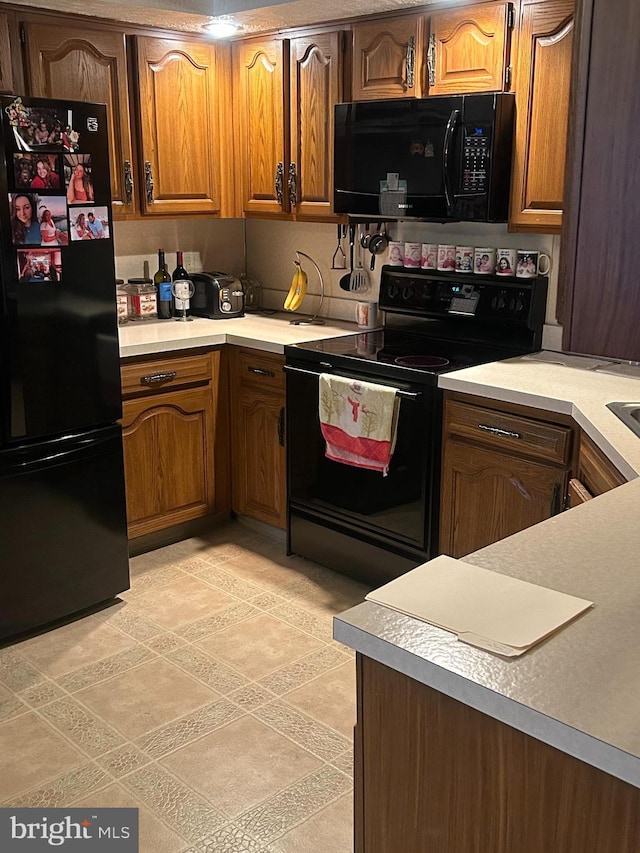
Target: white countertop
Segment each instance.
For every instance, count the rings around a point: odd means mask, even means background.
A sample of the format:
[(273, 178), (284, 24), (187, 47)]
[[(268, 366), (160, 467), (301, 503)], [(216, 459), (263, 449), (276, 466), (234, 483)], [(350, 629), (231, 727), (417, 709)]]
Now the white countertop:
[(334, 320), (328, 320), (325, 325), (292, 325), (289, 321), (292, 315), (279, 314), (272, 316), (256, 314), (247, 314), (240, 318), (217, 320), (196, 317), (191, 322), (167, 321), (132, 322), (119, 327), (120, 356), (124, 357), (167, 352), (176, 350), (223, 344), (234, 344), (276, 353), (283, 353), (285, 345), (352, 334), (358, 332), (358, 327), (353, 323)]
[(368, 656), (625, 781), (640, 786), (640, 569), (640, 439), (604, 406), (611, 401), (640, 401), (640, 378), (600, 370), (601, 360), (542, 353), (442, 374), (438, 386), (482, 397), (570, 414), (631, 482), (464, 558), (466, 562), (593, 601), (594, 607), (548, 640), (516, 659), (505, 659), (459, 642), (453, 634), (367, 601), (334, 619), (334, 638)]
[(544, 351), (536, 354), (468, 368), (441, 375), (438, 383), (441, 388), (470, 394), (494, 400), (521, 404), (554, 412), (570, 414), (628, 480), (640, 476), (640, 439), (605, 405), (610, 402), (640, 402), (640, 369), (637, 377), (609, 371), (625, 370), (604, 359), (579, 357)]

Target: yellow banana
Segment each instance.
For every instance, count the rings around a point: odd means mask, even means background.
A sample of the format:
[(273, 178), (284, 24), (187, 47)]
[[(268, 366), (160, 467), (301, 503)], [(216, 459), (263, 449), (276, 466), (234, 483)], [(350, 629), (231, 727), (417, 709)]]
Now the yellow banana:
[(301, 266), (299, 261), (295, 261), (294, 264), (296, 268), (292, 280), (289, 291), (284, 303), (284, 309), (290, 311), (294, 311), (298, 309), (303, 300), (306, 293), (307, 283), (307, 276)]

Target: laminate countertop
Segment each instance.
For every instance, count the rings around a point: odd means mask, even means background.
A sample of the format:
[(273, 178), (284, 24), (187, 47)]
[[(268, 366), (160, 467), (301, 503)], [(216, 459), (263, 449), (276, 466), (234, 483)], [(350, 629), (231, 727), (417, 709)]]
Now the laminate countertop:
[(325, 325), (290, 325), (291, 314), (262, 315), (258, 314), (247, 314), (243, 317), (220, 320), (197, 318), (187, 322), (173, 321), (155, 321), (131, 322), (119, 327), (120, 357), (126, 357), (153, 354), (228, 343), (282, 354), (286, 345), (353, 334), (359, 330), (354, 323), (332, 320), (328, 320)]
[(631, 481), (590, 501), (467, 556), (463, 560), (494, 571), (594, 601), (594, 607), (554, 635), (519, 658), (506, 659), (462, 643), (453, 634), (368, 601), (334, 618), (334, 638), (359, 652), (631, 784), (640, 787), (640, 555), (640, 440), (604, 406), (609, 401), (640, 401), (640, 381), (615, 365), (595, 368), (596, 359), (576, 360), (556, 354), (540, 354), (453, 372), (441, 377), (440, 386), (492, 399), (524, 404), (571, 415)]

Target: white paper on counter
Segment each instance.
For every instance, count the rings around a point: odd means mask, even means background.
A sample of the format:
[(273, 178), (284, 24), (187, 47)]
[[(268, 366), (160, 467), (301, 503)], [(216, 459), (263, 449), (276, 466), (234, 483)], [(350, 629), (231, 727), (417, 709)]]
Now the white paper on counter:
[(520, 654), (555, 631), (591, 606), (592, 602), (497, 573), (447, 556), (439, 556), (368, 594), (366, 599), (455, 633), (461, 640), (497, 653), (509, 656)]

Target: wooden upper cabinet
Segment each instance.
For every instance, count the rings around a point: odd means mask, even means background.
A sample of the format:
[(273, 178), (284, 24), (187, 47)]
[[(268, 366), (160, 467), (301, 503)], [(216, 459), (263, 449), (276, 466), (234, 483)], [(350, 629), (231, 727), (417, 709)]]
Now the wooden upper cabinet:
[(353, 65), (352, 100), (371, 100), (387, 98), (418, 97), (423, 94), (420, 59), (424, 49), (424, 15), (407, 15), (400, 17), (353, 24)]
[(517, 119), (513, 166), (510, 223), (512, 230), (560, 231), (562, 220), (566, 147), (574, 26), (574, 0), (543, 0), (522, 5), (518, 57), (515, 79)]
[(10, 36), (10, 23), (9, 14), (5, 12), (0, 12), (0, 93), (12, 93), (15, 91)]
[(215, 48), (205, 43), (178, 40), (136, 37), (140, 112), (141, 162), (143, 170), (142, 212), (155, 214), (204, 213), (220, 212), (219, 133)]
[(508, 3), (483, 3), (433, 13), (430, 17), (430, 33), (428, 47), (427, 75), (428, 95), (443, 95), (476, 92), (500, 91), (505, 89), (505, 72), (509, 61), (512, 6)]
[(279, 38), (241, 40), (233, 45), (237, 93), (237, 116), (240, 133), (238, 142), (242, 176), (242, 204), (245, 212), (278, 214), (288, 211), (286, 162), (288, 163), (288, 139), (285, 135), (284, 86), (285, 76), (285, 43)]
[(287, 184), (291, 209), (297, 216), (318, 218), (331, 215), (333, 211), (333, 147), (334, 105), (342, 100), (342, 32), (329, 32), (314, 37), (293, 39), (290, 44), (291, 161), (288, 167)]
[(38, 97), (81, 100), (106, 103), (109, 123), (109, 146), (113, 212), (115, 219), (135, 212), (136, 205), (128, 94), (128, 77), (124, 34), (110, 31), (91, 30), (70, 25), (61, 26), (28, 22), (24, 24), (26, 40), (26, 64), (27, 84), (30, 95)]

